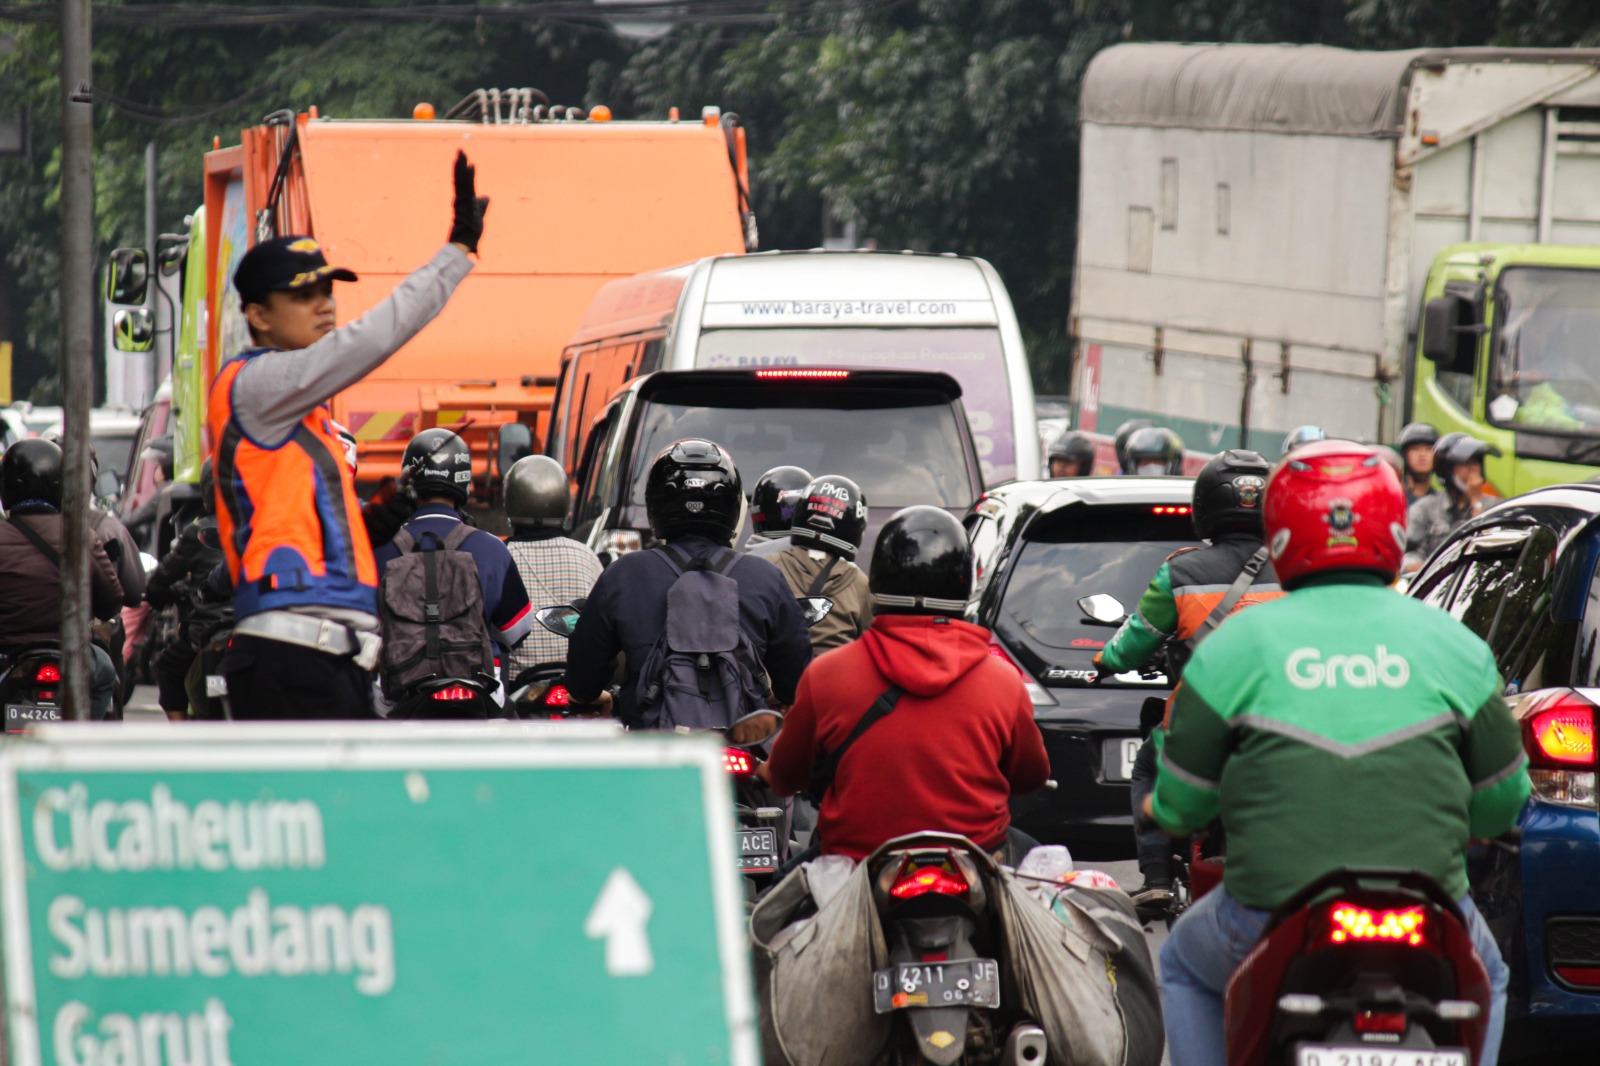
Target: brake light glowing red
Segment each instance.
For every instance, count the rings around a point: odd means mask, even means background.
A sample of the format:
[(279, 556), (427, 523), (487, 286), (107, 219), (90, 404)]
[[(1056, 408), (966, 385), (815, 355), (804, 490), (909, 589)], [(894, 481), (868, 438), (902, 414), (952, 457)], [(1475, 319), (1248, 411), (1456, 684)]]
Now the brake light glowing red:
[(723, 764), (726, 772), (735, 776), (751, 776), (754, 772), (754, 761), (749, 753), (741, 749), (725, 747), (722, 752)]
[(453, 685), (441, 688), (432, 693), (432, 699), (438, 701), (466, 701), (474, 698), (474, 693), (468, 687), (460, 685)]
[(1530, 754), (1548, 764), (1573, 765), (1593, 765), (1595, 761), (1595, 707), (1577, 694), (1567, 694), (1558, 697), (1526, 719)]
[(34, 683), (39, 684), (59, 683), (61, 679), (61, 673), (58, 664), (47, 662), (39, 666), (34, 677)]
[(1400, 943), (1412, 946), (1422, 946), (1425, 939), (1426, 915), (1421, 905), (1398, 910), (1375, 911), (1347, 903), (1334, 904), (1327, 914), (1330, 920), (1328, 942), (1336, 944), (1359, 941)]
[(554, 684), (547, 689), (542, 699), (543, 705), (563, 707), (569, 706), (571, 702), (570, 692), (566, 687), (560, 684)]
[(890, 889), (890, 895), (896, 899), (905, 900), (932, 893), (950, 896), (965, 896), (971, 890), (964, 879), (940, 867), (922, 867), (911, 873), (902, 875)]
[(1191, 514), (1192, 507), (1185, 505), (1163, 505), (1161, 506), (1154, 506), (1150, 509), (1153, 514), (1160, 515), (1182, 516)]
[(1384, 1012), (1365, 1011), (1357, 1013), (1354, 1018), (1354, 1027), (1356, 1032), (1366, 1034), (1404, 1034), (1407, 1029), (1407, 1016), (1404, 1011)]
[(756, 371), (755, 376), (761, 380), (839, 380), (850, 377), (850, 371), (841, 369), (769, 369)]

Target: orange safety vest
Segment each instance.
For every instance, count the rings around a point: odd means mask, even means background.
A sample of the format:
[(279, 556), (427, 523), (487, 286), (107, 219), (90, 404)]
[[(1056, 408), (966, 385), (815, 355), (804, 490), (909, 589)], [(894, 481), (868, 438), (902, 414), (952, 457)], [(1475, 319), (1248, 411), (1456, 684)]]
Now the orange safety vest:
[(305, 416), (287, 439), (277, 442), (254, 441), (243, 431), (233, 408), (233, 383), (248, 361), (274, 349), (250, 349), (226, 364), (215, 378), (209, 397), (208, 426), (215, 449), (214, 462), (217, 522), (235, 591), (235, 616), (242, 618), (264, 611), (300, 606), (343, 608), (377, 614), (378, 571), (341, 441), (332, 433), (330, 409), (322, 404)]

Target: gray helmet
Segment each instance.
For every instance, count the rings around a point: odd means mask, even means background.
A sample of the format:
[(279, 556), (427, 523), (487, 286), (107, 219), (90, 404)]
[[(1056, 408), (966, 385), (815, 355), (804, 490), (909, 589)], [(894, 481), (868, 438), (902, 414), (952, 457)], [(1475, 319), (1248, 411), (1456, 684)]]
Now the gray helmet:
[(570, 503), (570, 488), (568, 478), (558, 462), (547, 456), (536, 455), (520, 458), (506, 473), (504, 479), (504, 503), (508, 521), (516, 529), (560, 529), (565, 527)]

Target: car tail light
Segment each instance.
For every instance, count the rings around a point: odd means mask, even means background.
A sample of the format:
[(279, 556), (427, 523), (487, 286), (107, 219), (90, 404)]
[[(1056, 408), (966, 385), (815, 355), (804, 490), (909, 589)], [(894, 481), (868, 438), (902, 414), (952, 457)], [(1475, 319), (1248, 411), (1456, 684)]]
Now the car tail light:
[(1192, 506), (1184, 505), (1162, 505), (1151, 507), (1151, 513), (1158, 515), (1183, 516), (1191, 514)]
[(735, 776), (751, 776), (754, 772), (754, 761), (749, 753), (737, 748), (724, 747), (722, 753), (723, 765), (726, 772)]
[(941, 867), (927, 866), (901, 875), (890, 889), (890, 894), (894, 899), (905, 900), (915, 898), (931, 893), (949, 896), (966, 896), (971, 889), (964, 879)]
[(755, 376), (761, 380), (840, 380), (850, 377), (850, 371), (842, 369), (805, 369), (788, 368), (784, 369), (775, 369), (757, 370)]
[(1361, 1011), (1354, 1016), (1354, 1028), (1357, 1033), (1366, 1034), (1393, 1034), (1402, 1035), (1406, 1032), (1408, 1019), (1405, 1011)]
[(431, 699), (439, 701), (465, 701), (475, 698), (475, 693), (467, 687), (462, 685), (451, 685), (439, 689), (433, 692)]
[(1017, 663), (997, 640), (992, 637), (988, 650), (989, 654), (1015, 669), (1023, 682), (1035, 706), (1054, 706), (1057, 702), (1021, 665)]
[(1026, 673), (1011, 657), (998, 642), (991, 641), (988, 650), (989, 654), (1015, 669), (1022, 678), (1027, 679)]
[(541, 698), (541, 703), (548, 707), (565, 707), (571, 705), (571, 698), (569, 690), (562, 684), (552, 684), (545, 692)]
[(1400, 909), (1375, 910), (1350, 903), (1333, 903), (1325, 910), (1327, 929), (1325, 939), (1328, 944), (1339, 945), (1354, 943), (1391, 943), (1417, 947), (1431, 947), (1432, 930), (1425, 910), (1421, 905)]
[(61, 682), (61, 673), (58, 664), (48, 662), (40, 665), (35, 673), (34, 680), (35, 684), (52, 684)]
[(1596, 709), (1594, 704), (1576, 691), (1563, 689), (1532, 697), (1518, 708), (1524, 743), (1530, 762), (1529, 774), (1534, 794), (1542, 800), (1559, 805), (1593, 809), (1596, 805)]

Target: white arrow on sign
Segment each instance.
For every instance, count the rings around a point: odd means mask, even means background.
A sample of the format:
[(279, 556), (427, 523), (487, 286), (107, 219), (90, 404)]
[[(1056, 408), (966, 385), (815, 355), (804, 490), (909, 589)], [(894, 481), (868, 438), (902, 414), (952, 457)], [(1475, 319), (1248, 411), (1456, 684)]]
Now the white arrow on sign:
[(586, 920), (584, 931), (588, 939), (606, 939), (606, 970), (610, 976), (645, 976), (653, 971), (653, 956), (647, 932), (647, 926), (653, 910), (653, 903), (626, 868), (618, 867), (611, 872)]

